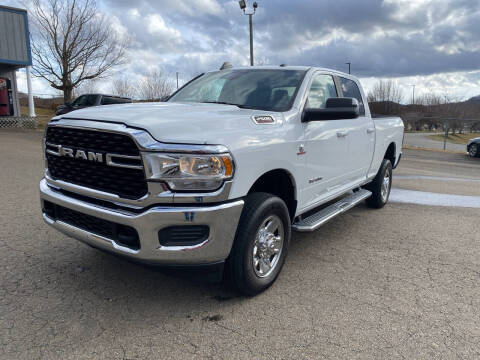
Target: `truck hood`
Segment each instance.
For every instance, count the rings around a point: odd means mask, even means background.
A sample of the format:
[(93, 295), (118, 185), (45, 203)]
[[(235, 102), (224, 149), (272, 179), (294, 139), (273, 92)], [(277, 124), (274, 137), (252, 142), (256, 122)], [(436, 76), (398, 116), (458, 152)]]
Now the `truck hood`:
[(250, 132), (256, 128), (268, 128), (269, 126), (255, 124), (252, 119), (252, 115), (271, 115), (279, 124), (282, 114), (248, 109), (242, 109), (232, 105), (196, 103), (164, 103), (142, 103), (100, 106), (81, 109), (56, 118), (90, 120), (125, 124), (125, 125), (146, 130), (158, 141), (169, 143), (214, 144), (222, 144), (227, 145), (231, 137), (237, 137)]

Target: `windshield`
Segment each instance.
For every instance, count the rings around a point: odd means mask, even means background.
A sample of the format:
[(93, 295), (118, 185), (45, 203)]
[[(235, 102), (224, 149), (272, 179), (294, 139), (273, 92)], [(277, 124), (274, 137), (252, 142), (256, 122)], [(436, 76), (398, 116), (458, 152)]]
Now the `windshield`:
[(236, 69), (238, 70), (225, 70), (206, 74), (188, 84), (171, 97), (168, 101), (175, 102), (188, 102), (229, 104), (244, 108), (255, 109), (280, 112), (289, 110), (291, 107), (298, 89), (304, 76), (306, 71), (292, 70)]

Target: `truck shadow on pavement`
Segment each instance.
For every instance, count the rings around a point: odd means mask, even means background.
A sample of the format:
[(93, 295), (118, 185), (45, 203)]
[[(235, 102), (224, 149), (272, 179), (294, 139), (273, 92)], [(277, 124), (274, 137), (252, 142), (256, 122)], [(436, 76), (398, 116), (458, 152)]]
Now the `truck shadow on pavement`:
[[(209, 303), (208, 299), (213, 300), (213, 304), (227, 302), (240, 302), (250, 299), (235, 291), (232, 287), (218, 277), (218, 273), (210, 270), (182, 268), (172, 268), (146, 265), (81, 244), (85, 249), (75, 262), (86, 265), (77, 265), (75, 277), (80, 286), (84, 286), (82, 293), (91, 291), (105, 297), (109, 301), (113, 299), (121, 299), (127, 302), (137, 299), (144, 301), (151, 300), (157, 306), (161, 306), (164, 302), (168, 304), (175, 303), (181, 298), (202, 298), (204, 302)], [(304, 259), (314, 256), (321, 256), (322, 249), (334, 246), (339, 246), (348, 241), (348, 237), (344, 237), (337, 228), (344, 226), (349, 218), (363, 218), (351, 210), (347, 215), (333, 220), (314, 233), (301, 233), (293, 232), (289, 248), (289, 253), (284, 268), (277, 282), (266, 293), (281, 290), (282, 284), (281, 278), (289, 278), (289, 268), (297, 266)], [(370, 210), (364, 205), (358, 205), (359, 211), (366, 211)], [(69, 238), (67, 241), (76, 241)]]

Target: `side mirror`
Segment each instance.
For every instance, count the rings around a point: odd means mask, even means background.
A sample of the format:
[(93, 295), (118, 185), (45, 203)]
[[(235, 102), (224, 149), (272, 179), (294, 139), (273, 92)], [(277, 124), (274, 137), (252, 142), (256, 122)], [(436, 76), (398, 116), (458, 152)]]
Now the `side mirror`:
[(316, 121), (329, 120), (350, 119), (354, 119), (359, 117), (359, 104), (357, 99), (353, 98), (329, 98), (326, 102), (326, 106), (324, 109), (308, 108), (304, 109), (302, 118), (302, 122)]
[(65, 102), (65, 104), (67, 107), (71, 107), (72, 105), (73, 104), (69, 101)]

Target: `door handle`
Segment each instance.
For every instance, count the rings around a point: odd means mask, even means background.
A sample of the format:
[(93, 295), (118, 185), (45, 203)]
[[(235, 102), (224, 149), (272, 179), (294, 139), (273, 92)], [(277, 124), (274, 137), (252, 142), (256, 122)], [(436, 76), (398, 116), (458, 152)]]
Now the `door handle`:
[(348, 135), (348, 131), (338, 131), (337, 133), (337, 137), (342, 138), (342, 137), (346, 137)]
[(375, 132), (375, 128), (368, 128), (367, 131), (368, 134), (374, 133)]

